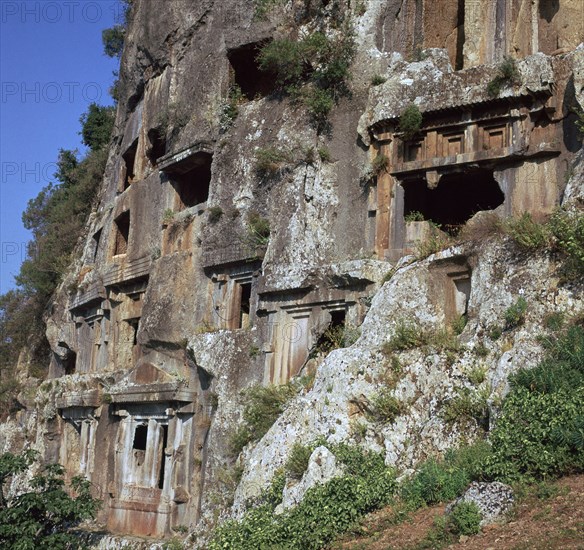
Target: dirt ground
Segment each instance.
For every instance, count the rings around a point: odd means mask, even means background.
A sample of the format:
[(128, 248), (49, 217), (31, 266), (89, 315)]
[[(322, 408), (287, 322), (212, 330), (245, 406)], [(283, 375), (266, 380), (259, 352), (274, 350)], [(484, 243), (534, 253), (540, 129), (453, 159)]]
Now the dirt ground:
[(485, 526), (479, 534), (469, 537), (461, 537), (458, 541), (449, 544), (429, 543), (422, 544), (432, 529), (435, 517), (443, 514), (445, 506), (436, 506), (420, 510), (412, 514), (403, 523), (395, 524), (395, 512), (390, 506), (366, 517), (361, 526), (359, 534), (349, 534), (333, 544), (330, 548), (346, 550), (406, 550), (440, 548), (447, 548), (451, 550), (545, 550), (584, 549), (584, 474), (564, 478), (547, 486), (537, 494), (531, 491), (525, 496), (521, 497), (513, 512), (506, 523)]

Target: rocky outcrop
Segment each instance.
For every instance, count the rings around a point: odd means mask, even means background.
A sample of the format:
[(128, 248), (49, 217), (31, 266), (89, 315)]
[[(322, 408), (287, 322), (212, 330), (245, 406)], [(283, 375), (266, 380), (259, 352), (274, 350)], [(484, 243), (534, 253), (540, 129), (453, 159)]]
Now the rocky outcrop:
[[(135, 0), (121, 66), (121, 92), (114, 135), (96, 209), (88, 220), (86, 238), (47, 316), (47, 335), (52, 351), (49, 380), (22, 393), (23, 409), (0, 427), (0, 449), (38, 448), (46, 461), (61, 461), (70, 475), (88, 475), (103, 503), (98, 521), (113, 534), (167, 537), (177, 530), (207, 532), (220, 518), (243, 513), (248, 500), (257, 497), (287, 460), (294, 444), (350, 442), (384, 453), (386, 461), (407, 475), (421, 459), (473, 438), (494, 421), (511, 372), (536, 362), (543, 352), (537, 339), (547, 313), (583, 314), (582, 282), (562, 280), (558, 256), (547, 250), (529, 256), (493, 229), (492, 219), (527, 213), (541, 220), (561, 203), (577, 212), (583, 204), (584, 165), (573, 106), (583, 106), (583, 18), (575, 17), (580, 2), (562, 2), (559, 11), (531, 2), (508, 3), (480, 1), (432, 1), (275, 2), (264, 18), (255, 16), (253, 1), (152, 2)], [(355, 52), (346, 91), (337, 93), (327, 121), (315, 124), (302, 102), (314, 81), (291, 98), (258, 68), (257, 53), (269, 40), (302, 38), (318, 31), (327, 37), (353, 36)], [(254, 385), (280, 384), (314, 373), (314, 384), (303, 386), (265, 436), (234, 457), (230, 439), (241, 423), (245, 400), (241, 392)], [(340, 473), (333, 456), (319, 446), (301, 482), (287, 481), (282, 508), (295, 505), (307, 489)], [(419, 241), (435, 234), (436, 224), (449, 234), (469, 235), (443, 250), (418, 254)], [(463, 394), (480, 403), (480, 415), (448, 415), (449, 406)], [(505, 311), (521, 297), (527, 304), (523, 325), (504, 327)], [(397, 344), (404, 327), (424, 335), (425, 346), (409, 350)], [(352, 346), (331, 351), (330, 333), (361, 334)], [(376, 411), (379, 396), (392, 400), (393, 414)], [(406, 129), (401, 117), (411, 107), (416, 123)], [(122, 547), (119, 538), (104, 538), (101, 548)], [(507, 76), (502, 76), (504, 56), (512, 56)]]
[(469, 503), (474, 503), (477, 507), (482, 518), (480, 524), (481, 527), (503, 520), (507, 514), (511, 511), (515, 501), (513, 491), (510, 486), (497, 482), (485, 483), (473, 482), (461, 497), (457, 499), (446, 507), (446, 514), (450, 513), (453, 507), (462, 502)]

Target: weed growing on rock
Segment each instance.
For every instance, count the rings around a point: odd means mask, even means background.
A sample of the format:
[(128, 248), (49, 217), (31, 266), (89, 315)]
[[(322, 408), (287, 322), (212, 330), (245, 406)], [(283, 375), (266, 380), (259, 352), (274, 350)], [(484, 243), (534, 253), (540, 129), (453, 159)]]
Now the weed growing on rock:
[(377, 74), (373, 76), (371, 80), (371, 85), (374, 86), (378, 86), (386, 82), (387, 80), (386, 78), (378, 74)]
[(511, 330), (520, 326), (524, 323), (527, 306), (527, 302), (524, 297), (520, 296), (515, 303), (508, 307), (504, 313), (505, 327), (506, 330)]
[(376, 178), (384, 172), (386, 172), (389, 165), (389, 159), (383, 154), (378, 154), (373, 160), (371, 164), (372, 173)]
[(239, 106), (246, 101), (240, 87), (236, 84), (233, 84), (229, 89), (227, 99), (222, 102), (219, 109), (219, 127), (222, 132), (227, 131), (231, 126), (237, 117), (239, 112)]
[(326, 163), (331, 162), (332, 158), (330, 151), (327, 147), (323, 146), (322, 146), (318, 148), (318, 153), (320, 160), (324, 163)]
[(504, 229), (507, 234), (512, 237), (519, 246), (525, 250), (531, 251), (546, 248), (550, 243), (550, 233), (546, 225), (535, 222), (530, 213), (525, 212), (518, 218), (513, 218), (504, 223)]
[(413, 211), (408, 213), (408, 214), (404, 216), (404, 221), (407, 223), (412, 222), (416, 222), (425, 221), (425, 217), (424, 216), (421, 212), (417, 211)]
[(495, 97), (499, 95), (503, 86), (511, 86), (518, 85), (521, 81), (519, 71), (515, 60), (509, 56), (505, 56), (504, 59), (498, 67), (498, 70), (496, 75), (489, 83), (487, 87), (487, 92), (491, 97)]
[(389, 424), (393, 423), (397, 417), (405, 413), (406, 409), (406, 404), (394, 396), (392, 390), (388, 388), (382, 388), (377, 394), (373, 396), (370, 402), (369, 414), (368, 415), (371, 420)]
[(223, 209), (219, 206), (213, 206), (208, 209), (208, 218), (209, 222), (213, 224), (218, 222), (221, 218), (223, 214)]
[(489, 416), (488, 399), (490, 393), (490, 389), (486, 388), (476, 391), (472, 391), (467, 388), (457, 390), (459, 394), (445, 402), (441, 411), (442, 418), (448, 423), (459, 422), (465, 420), (474, 420), (480, 425), (487, 429)]
[(417, 242), (416, 245), (416, 256), (419, 261), (446, 248), (451, 245), (451, 240), (449, 236), (442, 231), (439, 226), (431, 222), (430, 223), (430, 231), (426, 238)]
[(285, 466), (286, 473), (293, 479), (301, 479), (308, 467), (309, 460), (313, 450), (312, 448), (298, 443), (295, 443), (292, 448)]
[(271, 233), (270, 228), (269, 219), (264, 218), (256, 212), (250, 212), (248, 219), (248, 232), (246, 241), (252, 248), (264, 246), (268, 245), (269, 238)]
[(255, 152), (255, 169), (260, 177), (272, 177), (282, 170), (287, 164), (291, 162), (291, 157), (289, 152), (277, 147), (269, 147), (265, 148), (258, 148)]
[(412, 103), (404, 110), (399, 119), (398, 129), (403, 135), (403, 139), (406, 141), (411, 140), (420, 130), (423, 118), (418, 106)]

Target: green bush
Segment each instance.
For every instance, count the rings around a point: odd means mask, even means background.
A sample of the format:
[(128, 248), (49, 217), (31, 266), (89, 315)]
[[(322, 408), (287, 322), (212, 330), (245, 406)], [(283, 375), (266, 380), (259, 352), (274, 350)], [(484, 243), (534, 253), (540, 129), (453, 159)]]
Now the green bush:
[(217, 223), (221, 218), (223, 214), (223, 209), (219, 206), (213, 206), (208, 209), (208, 219), (210, 223)]
[(416, 474), (401, 485), (400, 495), (405, 504), (412, 510), (424, 506), (452, 500), (461, 494), (472, 480), (470, 474), (466, 470), (452, 465), (444, 461), (438, 461), (434, 459), (429, 459), (420, 466)]
[(230, 439), (230, 451), (236, 456), (248, 442), (260, 440), (267, 432), (284, 410), (287, 403), (296, 393), (296, 388), (292, 383), (279, 386), (253, 386), (243, 392), (244, 407), (243, 412), (243, 423), (232, 435)]
[(373, 396), (370, 402), (370, 406), (369, 415), (371, 419), (376, 421), (390, 424), (394, 422), (396, 418), (405, 412), (406, 407), (405, 403), (394, 396), (392, 390), (388, 388), (384, 388)]
[(480, 512), (476, 504), (472, 502), (460, 502), (453, 507), (447, 519), (447, 529), (454, 534), (470, 536), (480, 532), (480, 524), (482, 517)]
[(377, 74), (373, 76), (371, 80), (371, 85), (374, 86), (378, 86), (386, 82), (387, 80), (386, 78), (378, 74)]
[(250, 212), (248, 219), (248, 230), (247, 241), (249, 245), (253, 247), (266, 246), (268, 243), (271, 232), (270, 227), (269, 220), (256, 212)]
[(318, 148), (318, 154), (320, 159), (323, 163), (327, 162), (331, 162), (332, 158), (330, 151), (327, 147), (323, 146), (322, 146)]
[(309, 460), (313, 450), (312, 448), (298, 443), (295, 443), (292, 448), (285, 466), (286, 473), (292, 478), (297, 479), (302, 478), (308, 467)]
[(556, 246), (567, 258), (566, 270), (574, 275), (581, 275), (584, 271), (584, 215), (578, 211), (569, 212), (561, 209), (555, 212), (551, 217), (548, 223), (551, 231), (554, 237)]
[(409, 222), (414, 222), (425, 221), (425, 217), (424, 216), (421, 212), (417, 211), (414, 211), (410, 212), (404, 216), (404, 220), (406, 223)]
[(383, 348), (384, 353), (388, 354), (395, 351), (402, 351), (422, 346), (427, 343), (427, 336), (424, 330), (414, 322), (409, 320), (400, 320), (397, 324), (393, 335)]
[(81, 136), (84, 144), (94, 150), (98, 150), (109, 144), (115, 119), (115, 108), (107, 106), (100, 106), (92, 102), (88, 107), (88, 111), (81, 116), (80, 121), (82, 127)]
[(441, 412), (442, 418), (447, 422), (451, 423), (460, 421), (466, 419), (473, 419), (480, 425), (488, 429), (489, 410), (487, 401), (488, 395), (488, 391), (472, 391), (467, 388), (463, 388), (458, 391), (458, 395), (445, 402)]
[(518, 85), (520, 82), (520, 74), (515, 60), (509, 56), (505, 56), (503, 61), (499, 64), (496, 76), (488, 83), (487, 91), (490, 96), (495, 97), (499, 95), (503, 86)]
[[(35, 548), (66, 549), (77, 549), (83, 547), (81, 541), (70, 531), (82, 521), (94, 518), (100, 503), (90, 495), (90, 482), (80, 477), (74, 477), (69, 488), (65, 487), (63, 467), (57, 464), (45, 465), (38, 474), (33, 476), (29, 484), (29, 489), (12, 498), (3, 493), (7, 486), (6, 482), (18, 474), (26, 472), (38, 458), (38, 452), (26, 451), (19, 457), (8, 452), (0, 456), (0, 547), (18, 550), (26, 550)], [(71, 497), (69, 492), (73, 492), (75, 496)]]
[(285, 165), (291, 161), (290, 153), (289, 152), (277, 147), (268, 147), (264, 148), (258, 148), (255, 152), (255, 171), (262, 177), (271, 177), (278, 173)]
[(239, 113), (239, 106), (246, 101), (239, 85), (233, 84), (229, 89), (227, 99), (221, 103), (219, 111), (219, 122), (220, 130), (224, 132), (233, 124)]
[(534, 368), (520, 370), (510, 378), (511, 391), (504, 402), (502, 412), (490, 436), (494, 454), (487, 462), (487, 471), (492, 478), (504, 481), (544, 479), (584, 469), (584, 447), (579, 445), (583, 426), (581, 420), (584, 397), (584, 329), (580, 326), (572, 326), (559, 335), (550, 336), (543, 341), (546, 352), (544, 359)]
[(379, 153), (374, 159), (371, 164), (372, 172), (374, 176), (378, 176), (382, 173), (386, 171), (389, 165), (389, 160), (386, 155)]
[(504, 318), (506, 325), (506, 330), (510, 330), (520, 326), (524, 323), (526, 310), (527, 310), (527, 301), (521, 295), (515, 303), (507, 308), (504, 314)]
[(412, 139), (420, 130), (423, 118), (418, 106), (412, 103), (404, 110), (399, 119), (398, 130), (403, 133), (403, 139), (407, 141)]
[(364, 451), (356, 447), (342, 445), (327, 445), (345, 468), (345, 474), (326, 483), (309, 489), (298, 506), (279, 515), (274, 515), (273, 510), (280, 500), (283, 486), (281, 478), (275, 481), (276, 487), (269, 491), (271, 497), (269, 501), (248, 511), (241, 522), (227, 521), (217, 529), (209, 545), (210, 550), (256, 550), (260, 548), (280, 548), (304, 550), (317, 550), (329, 543), (332, 539), (350, 528), (365, 514), (389, 503), (396, 488), (395, 473), (385, 466), (383, 455)]
[(530, 213), (525, 212), (518, 218), (508, 220), (504, 225), (507, 234), (509, 234), (521, 248), (531, 251), (546, 248), (550, 243), (550, 234), (549, 230), (545, 224), (541, 224), (534, 221)]

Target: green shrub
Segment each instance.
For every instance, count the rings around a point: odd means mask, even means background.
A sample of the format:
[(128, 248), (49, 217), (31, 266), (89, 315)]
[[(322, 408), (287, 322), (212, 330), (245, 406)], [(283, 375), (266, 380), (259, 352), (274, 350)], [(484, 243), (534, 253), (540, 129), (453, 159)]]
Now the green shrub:
[(480, 532), (480, 524), (482, 517), (478, 507), (474, 502), (460, 502), (453, 507), (447, 519), (447, 529), (451, 532), (458, 535), (464, 535), (468, 536), (476, 534)]
[(239, 106), (246, 101), (239, 85), (233, 84), (229, 89), (227, 99), (221, 103), (219, 111), (219, 122), (220, 130), (224, 132), (231, 126), (237, 117), (239, 112)]
[(289, 383), (281, 386), (253, 386), (243, 392), (243, 424), (231, 435), (229, 446), (232, 454), (237, 455), (250, 441), (257, 441), (263, 437), (281, 414), (289, 400), (296, 395), (296, 387)]
[(65, 486), (63, 467), (57, 464), (46, 465), (32, 478), (27, 489), (16, 496), (10, 496), (5, 493), (13, 476), (23, 473), (30, 469), (38, 457), (38, 453), (29, 450), (19, 456), (8, 453), (0, 454), (0, 547), (15, 549), (44, 548), (58, 549), (63, 548), (78, 549), (83, 547), (82, 541), (70, 530), (78, 525), (81, 521), (94, 518), (100, 503), (90, 495), (90, 482), (78, 476), (72, 479), (69, 487)]
[(332, 158), (330, 151), (327, 147), (323, 146), (322, 146), (318, 148), (318, 154), (320, 159), (323, 163), (326, 162), (331, 162)]
[(567, 257), (567, 261), (566, 270), (570, 273), (577, 276), (584, 272), (584, 215), (578, 211), (570, 212), (558, 209), (551, 217), (548, 223), (555, 240), (556, 247)]
[(451, 242), (450, 238), (442, 231), (438, 225), (431, 223), (430, 231), (426, 238), (416, 243), (416, 255), (419, 260), (423, 259), (450, 246)]
[(313, 350), (311, 350), (311, 357), (315, 357), (320, 354), (327, 354), (334, 350), (349, 347), (356, 342), (360, 335), (360, 328), (344, 324), (337, 325), (328, 327), (318, 341)]
[(295, 443), (292, 448), (285, 466), (286, 473), (292, 478), (297, 479), (302, 478), (308, 467), (309, 460), (313, 450), (312, 448), (298, 443)]
[(451, 321), (450, 326), (454, 334), (459, 335), (463, 332), (465, 328), (467, 323), (467, 319), (466, 315), (462, 314), (457, 317)]
[(384, 345), (383, 349), (386, 354), (396, 351), (402, 351), (422, 346), (427, 343), (427, 336), (424, 330), (414, 322), (409, 320), (400, 320), (397, 324), (393, 335), (388, 342)]
[(404, 216), (404, 220), (406, 223), (409, 222), (414, 222), (425, 221), (425, 217), (424, 216), (421, 212), (417, 211), (414, 211), (410, 212)]
[(255, 168), (257, 173), (262, 177), (271, 177), (278, 173), (285, 165), (291, 161), (289, 152), (277, 147), (269, 147), (265, 148), (258, 148), (255, 152)]
[(515, 60), (511, 57), (505, 56), (503, 60), (498, 67), (497, 74), (488, 84), (487, 91), (490, 96), (495, 97), (499, 95), (503, 86), (518, 85), (520, 82), (520, 74)]
[(210, 223), (217, 223), (223, 215), (223, 211), (221, 207), (219, 206), (213, 206), (208, 209), (208, 219)]
[(377, 86), (382, 84), (386, 82), (387, 80), (386, 78), (378, 74), (377, 74), (373, 76), (371, 80), (371, 85), (373, 86)]
[(434, 459), (429, 459), (421, 465), (415, 475), (402, 483), (400, 490), (400, 497), (411, 510), (421, 507), (451, 500), (462, 494), (471, 480), (470, 474), (463, 469), (452, 466), (444, 461), (440, 462)]
[(527, 301), (521, 295), (515, 303), (507, 308), (504, 314), (504, 318), (506, 325), (506, 330), (510, 330), (520, 326), (524, 323), (526, 310), (527, 310)]
[(545, 224), (539, 224), (533, 220), (530, 213), (525, 212), (518, 218), (508, 220), (504, 225), (507, 234), (511, 236), (520, 247), (526, 250), (537, 250), (547, 247), (550, 243), (550, 234), (549, 230)]
[(382, 388), (378, 393), (373, 396), (370, 402), (370, 407), (368, 416), (373, 420), (384, 423), (392, 424), (396, 418), (404, 413), (406, 408), (406, 404), (394, 396), (392, 390), (388, 388)]
[(403, 133), (403, 139), (407, 141), (412, 139), (420, 130), (423, 118), (418, 106), (412, 103), (404, 110), (399, 119), (398, 130)]
[(491, 340), (496, 341), (502, 336), (502, 332), (503, 332), (502, 328), (496, 325), (492, 325), (487, 329), (488, 333), (488, 336)]
[(248, 219), (248, 231), (247, 240), (250, 245), (254, 247), (267, 245), (271, 232), (268, 218), (264, 218), (256, 212), (250, 212)]
[(372, 171), (374, 176), (378, 176), (382, 173), (386, 171), (389, 165), (389, 160), (386, 155), (379, 153), (373, 160), (371, 164)]
[(476, 391), (472, 391), (467, 388), (458, 389), (458, 395), (446, 401), (442, 408), (441, 415), (445, 421), (451, 423), (460, 421), (466, 419), (472, 419), (476, 420), (478, 424), (484, 427), (488, 427), (489, 410), (487, 401), (489, 394), (487, 390)]
[(282, 478), (277, 479), (269, 492), (271, 499), (262, 498), (265, 503), (248, 510), (241, 521), (226, 521), (216, 531), (209, 545), (210, 550), (256, 550), (260, 548), (281, 548), (303, 550), (317, 550), (329, 543), (332, 539), (350, 528), (365, 514), (389, 503), (396, 488), (395, 473), (385, 466), (383, 455), (364, 451), (356, 447), (341, 445), (327, 445), (345, 468), (345, 474), (326, 483), (309, 488), (299, 506), (275, 516), (273, 512), (281, 497), (283, 487)]
[(565, 319), (565, 315), (559, 312), (555, 312), (547, 315), (544, 319), (544, 327), (548, 330), (555, 332), (559, 331), (564, 327)]

